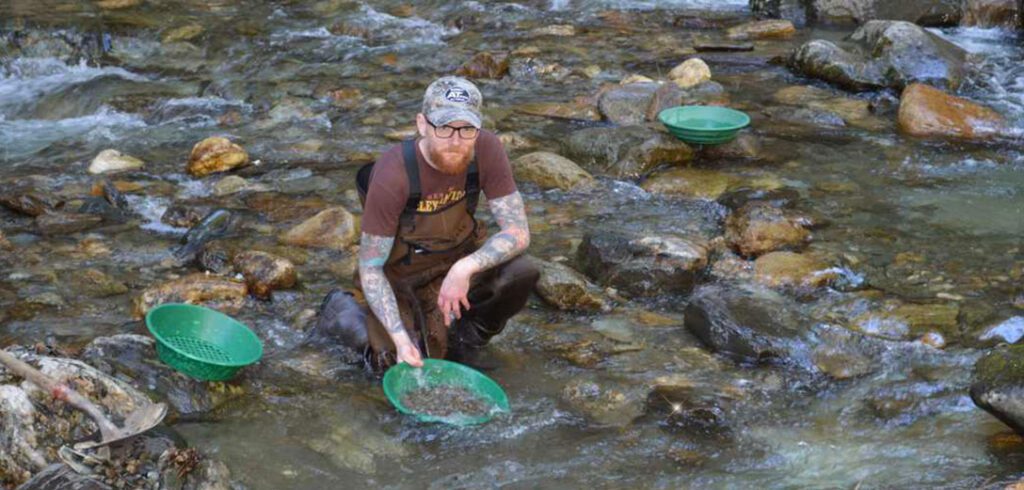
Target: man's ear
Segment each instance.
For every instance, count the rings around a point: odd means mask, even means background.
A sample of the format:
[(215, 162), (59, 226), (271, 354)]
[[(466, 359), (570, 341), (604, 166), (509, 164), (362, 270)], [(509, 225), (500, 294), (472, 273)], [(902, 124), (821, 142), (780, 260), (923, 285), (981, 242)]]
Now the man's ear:
[(424, 114), (418, 113), (416, 116), (416, 124), (419, 137), (426, 137), (428, 129), (428, 124)]

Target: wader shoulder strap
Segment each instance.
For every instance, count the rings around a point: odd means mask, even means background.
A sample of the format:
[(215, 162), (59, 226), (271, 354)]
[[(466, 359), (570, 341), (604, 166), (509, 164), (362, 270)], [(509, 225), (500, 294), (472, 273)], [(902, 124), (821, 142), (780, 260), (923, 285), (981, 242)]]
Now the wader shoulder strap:
[(480, 191), (478, 166), (475, 154), (469, 168), (466, 184), (466, 189), (467, 209), (471, 215), (475, 214), (477, 206)]
[(412, 213), (416, 212), (422, 195), (419, 168), (416, 156), (416, 141), (413, 139), (403, 141), (402, 146), (403, 159), (409, 185), (409, 194), (405, 208), (405, 212)]

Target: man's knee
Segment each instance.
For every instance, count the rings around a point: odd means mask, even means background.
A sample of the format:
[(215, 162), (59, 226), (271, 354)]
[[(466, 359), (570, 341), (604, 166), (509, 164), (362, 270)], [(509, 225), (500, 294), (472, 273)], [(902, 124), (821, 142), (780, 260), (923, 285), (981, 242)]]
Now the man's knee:
[(351, 294), (339, 289), (334, 289), (324, 298), (316, 321), (307, 338), (311, 339), (336, 341), (351, 348), (358, 350), (362, 349), (367, 345), (366, 312)]
[(519, 288), (524, 288), (528, 291), (532, 289), (540, 279), (540, 271), (532, 261), (522, 256), (520, 256), (507, 263), (501, 270), (497, 279), (498, 284), (506, 287)]

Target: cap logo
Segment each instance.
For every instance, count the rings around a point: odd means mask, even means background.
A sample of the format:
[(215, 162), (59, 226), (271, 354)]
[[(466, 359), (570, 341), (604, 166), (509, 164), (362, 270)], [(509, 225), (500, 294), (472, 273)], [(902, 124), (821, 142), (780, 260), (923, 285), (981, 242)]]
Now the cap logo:
[(470, 103), (470, 98), (469, 93), (464, 89), (455, 87), (457, 88), (450, 88), (445, 92), (444, 97), (447, 100), (451, 102), (464, 103)]

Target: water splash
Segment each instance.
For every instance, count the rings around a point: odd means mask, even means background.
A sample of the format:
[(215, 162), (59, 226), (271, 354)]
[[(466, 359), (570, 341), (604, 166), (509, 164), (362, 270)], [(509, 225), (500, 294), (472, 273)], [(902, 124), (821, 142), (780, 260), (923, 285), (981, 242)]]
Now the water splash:
[(182, 235), (189, 230), (186, 228), (175, 227), (162, 223), (161, 218), (170, 204), (170, 200), (165, 198), (136, 195), (128, 195), (127, 198), (129, 205), (132, 210), (143, 218), (144, 222), (140, 227), (141, 229), (153, 231), (158, 233), (176, 235)]

